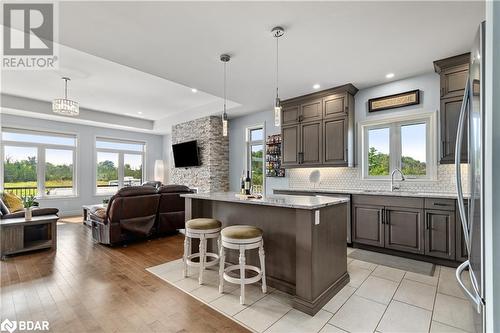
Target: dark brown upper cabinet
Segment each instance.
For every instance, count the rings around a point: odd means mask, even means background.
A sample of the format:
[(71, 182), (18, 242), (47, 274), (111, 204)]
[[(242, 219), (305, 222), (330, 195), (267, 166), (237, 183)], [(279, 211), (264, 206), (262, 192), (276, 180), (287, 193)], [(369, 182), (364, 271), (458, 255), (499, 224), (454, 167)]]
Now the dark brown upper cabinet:
[[(455, 162), (455, 155), (456, 137), (458, 126), (458, 121), (466, 84), (469, 70), (469, 65), (470, 53), (460, 55), (440, 60), (434, 62), (435, 71), (440, 75), (440, 94), (441, 98), (440, 109), (440, 134), (441, 141), (440, 148), (440, 164), (451, 164)], [(464, 138), (462, 142), (462, 148), (461, 161), (466, 163), (467, 157), (467, 132), (464, 127)]]
[(300, 107), (299, 105), (290, 105), (288, 106), (283, 106), (282, 111), (282, 126), (284, 126), (299, 123)]
[(319, 121), (304, 123), (300, 125), (300, 132), (301, 151), (299, 154), (299, 163), (305, 165), (316, 165), (322, 163), (322, 129), (322, 123), (323, 122)]
[(341, 117), (337, 119), (326, 119), (323, 121), (324, 143), (324, 152), (323, 161), (325, 164), (340, 165), (346, 165), (348, 161), (348, 142), (345, 140), (348, 129), (348, 119), (345, 117)]
[(340, 117), (347, 115), (349, 111), (349, 106), (348, 108), (349, 100), (347, 92), (342, 94), (336, 94), (328, 96), (323, 99), (323, 119), (331, 118)]
[(318, 99), (314, 100), (308, 101), (300, 105), (301, 113), (299, 117), (300, 122), (304, 122), (320, 120), (322, 119), (323, 107), (322, 103), (322, 99)]
[(300, 143), (299, 139), (300, 135), (299, 131), (300, 124), (289, 126), (282, 126), (281, 132), (282, 138), (282, 165), (299, 165), (299, 155), (300, 149), (299, 145)]
[[(282, 133), (283, 155), (288, 154), (283, 161), (283, 167), (318, 166), (354, 166), (354, 96), (358, 90), (351, 84), (342, 86), (287, 100), (282, 102)], [(291, 126), (297, 126), (298, 136), (292, 134)], [(287, 145), (286, 140), (299, 140), (297, 145), (293, 142)], [(297, 157), (291, 157), (294, 152)], [(294, 151), (295, 146), (298, 150)]]

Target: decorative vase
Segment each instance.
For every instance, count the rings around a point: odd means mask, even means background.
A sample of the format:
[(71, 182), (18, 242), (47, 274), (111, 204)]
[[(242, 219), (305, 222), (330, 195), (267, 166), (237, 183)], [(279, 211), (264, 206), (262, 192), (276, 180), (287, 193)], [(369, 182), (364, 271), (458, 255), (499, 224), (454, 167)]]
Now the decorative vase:
[(24, 208), (25, 214), (25, 220), (29, 221), (32, 220), (32, 211), (31, 207), (27, 208)]

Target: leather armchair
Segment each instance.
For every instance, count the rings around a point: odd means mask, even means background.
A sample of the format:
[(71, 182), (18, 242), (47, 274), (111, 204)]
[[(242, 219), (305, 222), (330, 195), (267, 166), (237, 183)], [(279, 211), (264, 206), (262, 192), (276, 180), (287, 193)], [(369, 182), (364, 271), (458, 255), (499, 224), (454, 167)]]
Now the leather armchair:
[(148, 237), (154, 233), (160, 196), (157, 192), (156, 188), (149, 186), (135, 186), (122, 188), (111, 198), (105, 213), (101, 210), (91, 210), (90, 217), (92, 224), (92, 230), (94, 239), (105, 244), (114, 244), (138, 238)]
[(180, 185), (164, 185), (159, 188), (158, 192), (160, 195), (160, 202), (158, 211), (157, 230), (159, 234), (176, 232), (176, 230), (185, 228), (185, 199), (179, 196), (181, 194), (194, 192), (186, 186)]

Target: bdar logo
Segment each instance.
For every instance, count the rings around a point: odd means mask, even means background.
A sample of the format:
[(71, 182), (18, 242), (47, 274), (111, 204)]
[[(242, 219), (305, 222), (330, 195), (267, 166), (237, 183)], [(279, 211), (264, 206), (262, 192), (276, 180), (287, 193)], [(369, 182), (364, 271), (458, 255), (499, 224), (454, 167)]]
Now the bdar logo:
[(3, 331), (7, 331), (10, 333), (14, 332), (17, 328), (17, 322), (13, 322), (8, 319), (5, 319), (0, 325), (0, 330)]

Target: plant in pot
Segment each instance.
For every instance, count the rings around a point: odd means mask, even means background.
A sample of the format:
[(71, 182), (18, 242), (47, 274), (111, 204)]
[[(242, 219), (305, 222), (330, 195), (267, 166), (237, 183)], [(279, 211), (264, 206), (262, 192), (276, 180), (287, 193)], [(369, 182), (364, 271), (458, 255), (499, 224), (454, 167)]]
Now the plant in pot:
[(104, 198), (102, 201), (104, 207), (107, 207), (110, 201), (110, 198)]
[(31, 220), (32, 218), (32, 208), (34, 207), (38, 207), (39, 205), (40, 204), (36, 201), (36, 197), (34, 196), (26, 196), (22, 198), (24, 208), (25, 216), (25, 220)]

